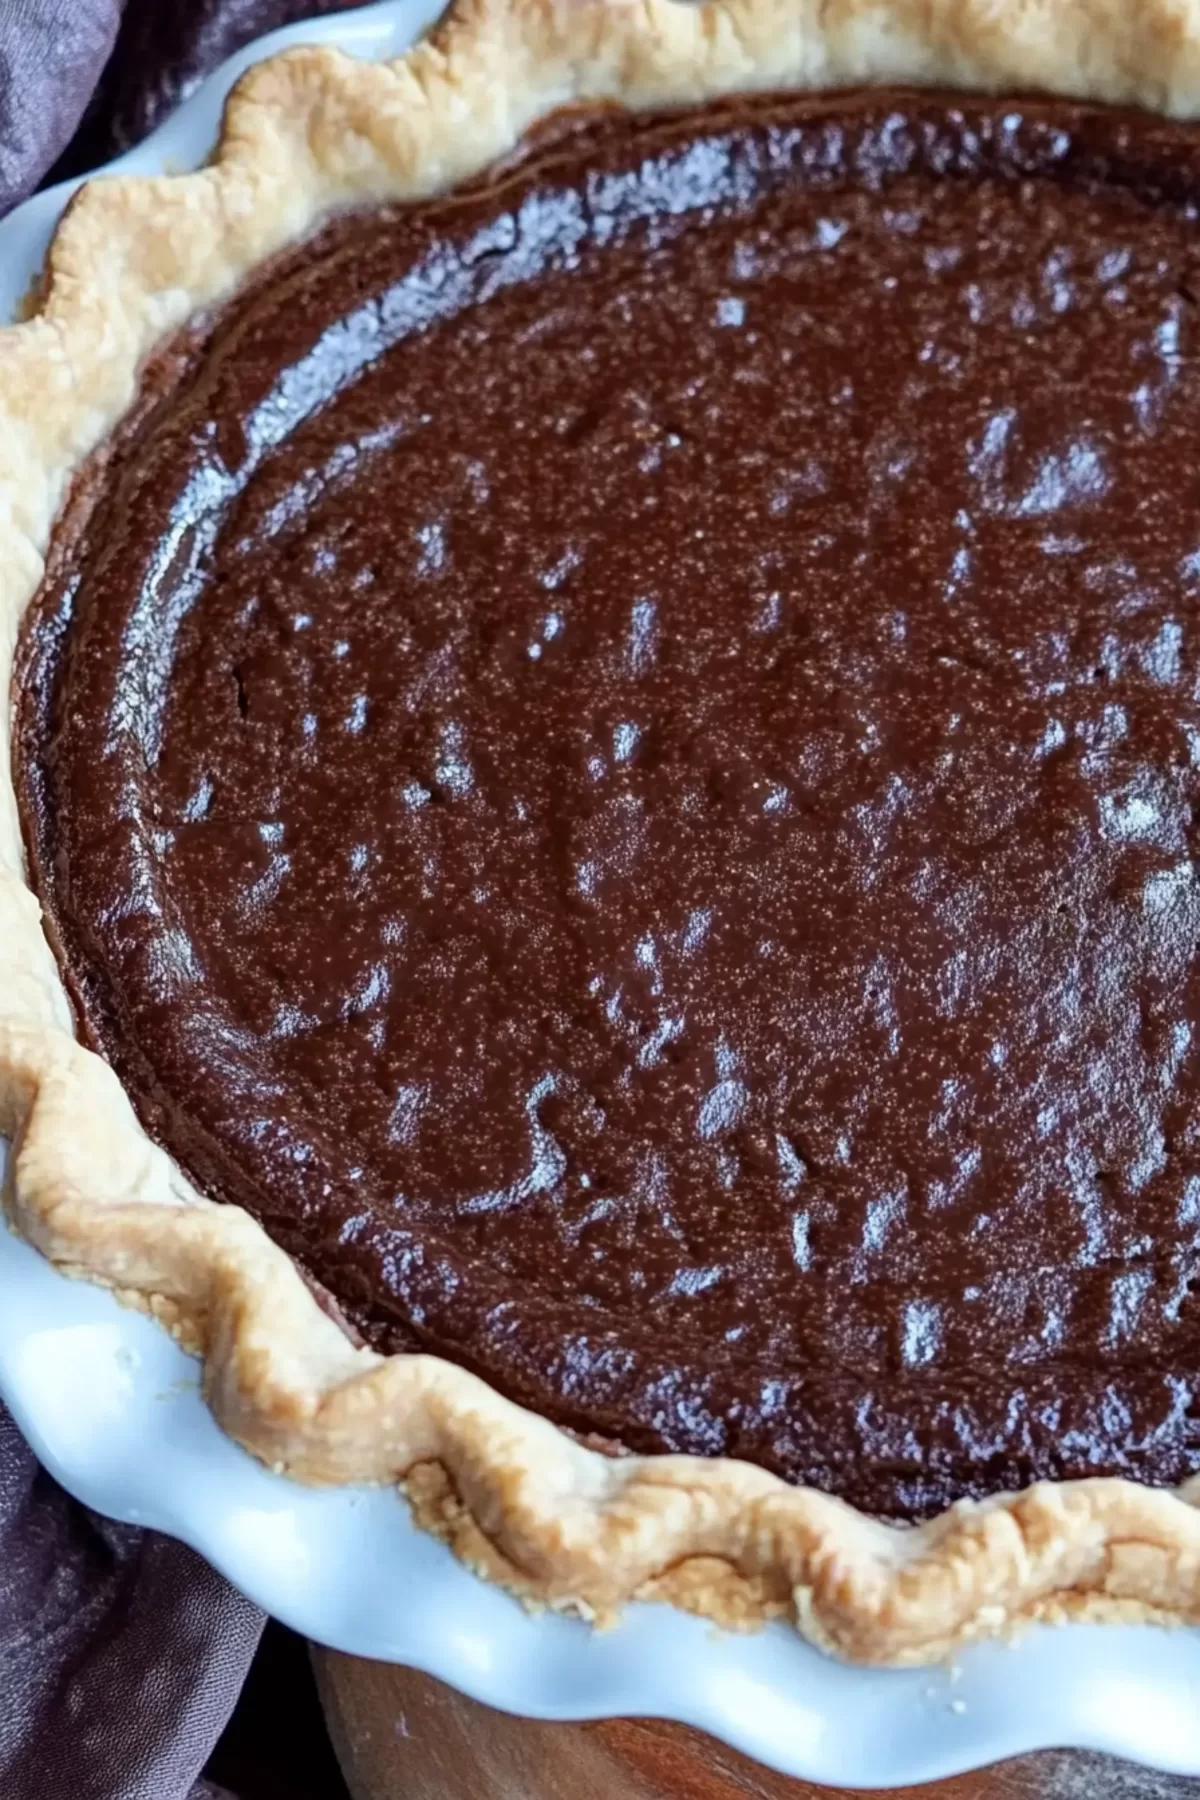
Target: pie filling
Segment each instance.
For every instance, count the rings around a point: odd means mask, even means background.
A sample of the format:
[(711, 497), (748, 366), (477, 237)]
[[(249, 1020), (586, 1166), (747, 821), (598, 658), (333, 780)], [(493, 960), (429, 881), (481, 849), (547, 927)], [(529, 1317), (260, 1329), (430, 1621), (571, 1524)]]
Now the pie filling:
[(375, 1347), (448, 1356), (565, 1427), (627, 1449), (739, 1456), (887, 1515), (911, 1516), (1036, 1478), (1113, 1472), (1169, 1483), (1199, 1468), (1200, 1072), (1200, 453), (1200, 133), (1127, 113), (892, 92), (740, 101), (661, 119), (576, 119), (459, 196), (335, 221), (158, 360), (132, 417), (80, 483), (24, 634), (17, 723), (18, 783), (32, 871), (86, 1040), (113, 1062), (149, 1130), (209, 1194), (247, 1207)]

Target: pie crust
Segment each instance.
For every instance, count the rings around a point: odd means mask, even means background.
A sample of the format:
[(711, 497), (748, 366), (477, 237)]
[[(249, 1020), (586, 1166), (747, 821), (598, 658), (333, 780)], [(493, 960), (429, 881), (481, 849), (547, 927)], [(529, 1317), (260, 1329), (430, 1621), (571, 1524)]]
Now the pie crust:
[[(6, 731), (0, 739), (0, 1129), (14, 1141), (5, 1203), (15, 1228), (63, 1270), (104, 1284), (154, 1315), (204, 1359), (206, 1397), (224, 1430), (270, 1465), (308, 1483), (403, 1482), (420, 1522), (446, 1539), (468, 1564), (532, 1602), (604, 1620), (633, 1596), (664, 1598), (730, 1625), (786, 1615), (810, 1641), (854, 1661), (919, 1664), (1034, 1615), (1200, 1620), (1200, 1477), (1168, 1492), (1109, 1477), (1052, 1484), (956, 1506), (919, 1527), (888, 1524), (745, 1463), (678, 1456), (608, 1457), (502, 1398), (476, 1377), (434, 1356), (382, 1356), (353, 1346), (282, 1252), (244, 1211), (207, 1201), (145, 1134), (111, 1068), (75, 1040), (69, 1003), (27, 882)], [(211, 166), (190, 176), (93, 182), (61, 223), (28, 321), (0, 333), (0, 676), (8, 687), (19, 621), (40, 580), (53, 523), (75, 472), (132, 402), (139, 370), (153, 346), (336, 208), (438, 193), (506, 154), (536, 119), (570, 101), (609, 101), (646, 108), (694, 103), (740, 89), (836, 87), (875, 82), (1056, 93), (1200, 116), (1200, 0), (607, 0), (461, 0), (432, 38), (391, 65), (361, 64), (332, 49), (296, 49), (256, 67), (235, 90)]]

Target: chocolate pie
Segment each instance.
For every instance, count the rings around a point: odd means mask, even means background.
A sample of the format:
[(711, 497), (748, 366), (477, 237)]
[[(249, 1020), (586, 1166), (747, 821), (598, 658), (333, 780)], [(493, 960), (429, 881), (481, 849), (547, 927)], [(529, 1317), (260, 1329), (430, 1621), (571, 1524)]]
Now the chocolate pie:
[(1026, 1613), (1200, 1613), (1200, 994), (1200, 128), (1200, 45), (1129, 6), (1129, 31), (1065, 3), (1045, 39), (1023, 9), (892, 7), (887, 37), (865, 6), (628, 7), (488, 1), (389, 68), (306, 51), (261, 66), (234, 97), (214, 168), (192, 178), (96, 184), (68, 215), (52, 250), (41, 313), (0, 338), (0, 598), (16, 636), (11, 782), (0, 844), (0, 1121), (18, 1136), (12, 1217), (50, 1256), (150, 1307), (204, 1355), (213, 1409), (242, 1443), (303, 1480), (406, 1479), (421, 1516), (485, 1571), (533, 1599), (600, 1612), (647, 1591), (729, 1620), (786, 1612), (816, 1641), (868, 1661), (920, 1660)]

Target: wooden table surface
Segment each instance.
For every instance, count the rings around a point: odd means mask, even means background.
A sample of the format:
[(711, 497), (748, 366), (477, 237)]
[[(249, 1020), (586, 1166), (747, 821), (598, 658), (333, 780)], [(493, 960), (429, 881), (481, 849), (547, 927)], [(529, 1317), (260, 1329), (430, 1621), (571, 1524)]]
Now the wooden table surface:
[[(573, 1726), (515, 1720), (467, 1700), (427, 1676), (312, 1649), (282, 1627), (270, 1625), (236, 1713), (206, 1773), (239, 1800), (852, 1800), (846, 1792), (785, 1781), (699, 1734), (656, 1721), (615, 1721)], [(890, 1790), (891, 1800), (1200, 1800), (1200, 1780), (1164, 1776), (1096, 1755), (1050, 1751), (929, 1787)]]
[[(387, 1665), (316, 1651), (313, 1664), (332, 1739), (354, 1800), (853, 1800), (849, 1793), (782, 1778), (693, 1730), (657, 1721), (609, 1721), (576, 1725), (514, 1719), (468, 1700), (429, 1677)], [(1200, 1780), (1169, 1777), (1088, 1753), (1050, 1751), (927, 1787), (889, 1790), (893, 1800), (1196, 1800), (1200, 1794)]]
[[(515, 1720), (466, 1700), (425, 1675), (312, 1649), (278, 1625), (271, 1625), (232, 1722), (208, 1768), (209, 1777), (240, 1800), (553, 1800), (851, 1800), (846, 1792), (785, 1781), (699, 1734), (656, 1721), (617, 1721), (571, 1727)], [(1095, 1755), (1051, 1751), (925, 1788), (890, 1789), (891, 1800), (1200, 1800), (1200, 1780), (1165, 1776)]]

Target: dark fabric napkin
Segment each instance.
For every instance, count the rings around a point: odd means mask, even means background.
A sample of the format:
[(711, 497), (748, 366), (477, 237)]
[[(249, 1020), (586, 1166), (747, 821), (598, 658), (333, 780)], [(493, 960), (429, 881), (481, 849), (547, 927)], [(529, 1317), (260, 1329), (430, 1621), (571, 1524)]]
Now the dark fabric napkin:
[(235, 1703), (262, 1630), (263, 1616), (187, 1548), (161, 1536), (104, 1520), (73, 1501), (41, 1470), (7, 1414), (0, 1408), (0, 1794), (10, 1800), (214, 1800), (219, 1791), (197, 1779)]
[[(219, 1792), (200, 1773), (233, 1707), (263, 1629), (263, 1616), (188, 1549), (168, 1539), (103, 1520), (72, 1500), (40, 1469), (7, 1413), (0, 1406), (0, 1797), (18, 1800), (218, 1800)], [(93, 0), (0, 0), (0, 215), (50, 178), (87, 171), (141, 138), (217, 63), (262, 32), (300, 18), (340, 9), (337, 0)]]

